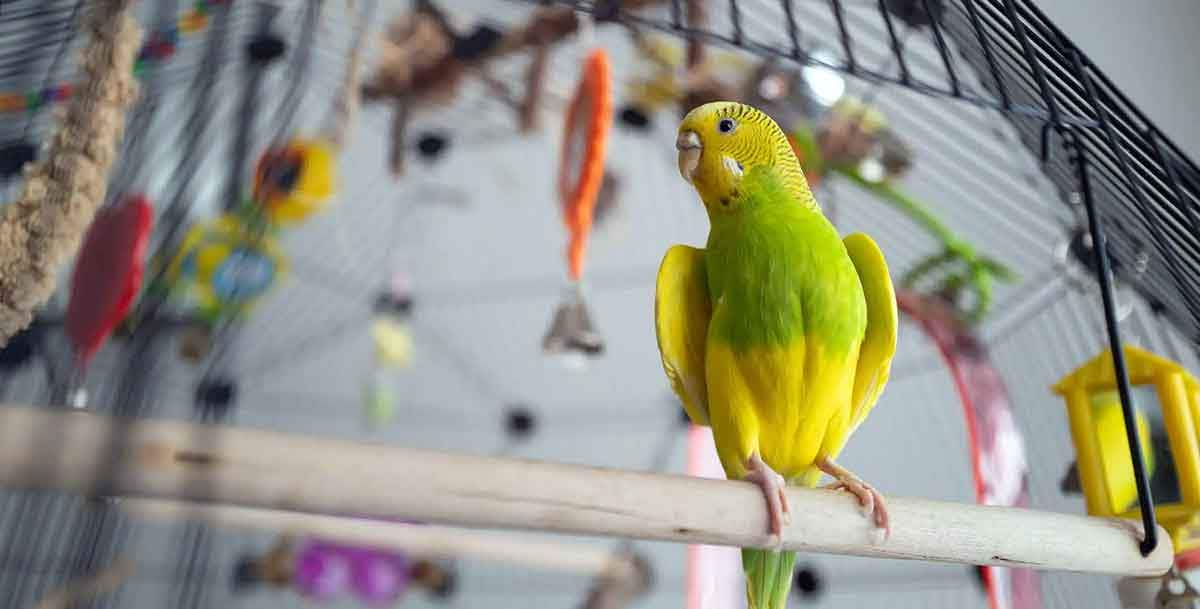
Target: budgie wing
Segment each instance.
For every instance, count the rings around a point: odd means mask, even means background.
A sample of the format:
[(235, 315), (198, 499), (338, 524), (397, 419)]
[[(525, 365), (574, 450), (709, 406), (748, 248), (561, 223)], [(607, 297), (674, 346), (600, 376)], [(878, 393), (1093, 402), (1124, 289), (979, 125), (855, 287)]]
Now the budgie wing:
[(844, 239), (845, 246), (859, 277), (865, 296), (867, 312), (867, 325), (857, 364), (852, 397), (851, 430), (861, 424), (877, 401), (887, 382), (897, 343), (898, 317), (896, 297), (885, 258), (876, 243), (867, 235), (855, 232)]
[(707, 387), (705, 376), (706, 339), (712, 309), (708, 291), (704, 250), (676, 244), (668, 250), (660, 266), (656, 289), (655, 316), (657, 339), (664, 369), (674, 391), (680, 398), (691, 421), (698, 425), (708, 425)]

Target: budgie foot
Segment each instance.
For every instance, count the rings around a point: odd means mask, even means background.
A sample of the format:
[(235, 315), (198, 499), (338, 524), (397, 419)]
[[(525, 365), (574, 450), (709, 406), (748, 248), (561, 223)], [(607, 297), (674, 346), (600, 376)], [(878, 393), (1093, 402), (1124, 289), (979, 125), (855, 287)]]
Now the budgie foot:
[(845, 490), (854, 494), (862, 505), (864, 514), (869, 517), (873, 516), (876, 526), (882, 530), (884, 541), (890, 534), (890, 523), (885, 501), (881, 493), (876, 489), (862, 480), (857, 476), (828, 458), (819, 458), (816, 464), (821, 471), (834, 478), (836, 481), (824, 487), (833, 490)]
[(763, 461), (758, 454), (752, 454), (747, 464), (748, 473), (742, 479), (758, 484), (762, 490), (767, 502), (770, 540), (769, 545), (776, 546), (782, 543), (782, 527), (790, 521), (790, 511), (785, 489), (786, 483), (784, 478)]

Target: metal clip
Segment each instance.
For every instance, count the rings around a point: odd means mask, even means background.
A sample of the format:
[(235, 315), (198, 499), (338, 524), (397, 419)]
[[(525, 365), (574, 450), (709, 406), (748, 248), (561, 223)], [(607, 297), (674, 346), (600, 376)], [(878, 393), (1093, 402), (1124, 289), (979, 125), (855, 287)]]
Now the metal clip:
[(1200, 594), (1182, 575), (1177, 568), (1173, 567), (1162, 579), (1162, 585), (1155, 598), (1155, 609), (1193, 609), (1198, 606), (1197, 602), (1200, 598)]

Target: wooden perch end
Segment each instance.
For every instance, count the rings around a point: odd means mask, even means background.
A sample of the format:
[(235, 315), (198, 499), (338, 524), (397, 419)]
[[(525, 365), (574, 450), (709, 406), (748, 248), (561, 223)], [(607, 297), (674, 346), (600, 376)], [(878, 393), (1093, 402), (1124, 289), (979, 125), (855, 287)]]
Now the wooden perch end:
[[(262, 508), (333, 514), (357, 514), (435, 523), (764, 548), (767, 527), (761, 494), (754, 484), (372, 445), (255, 430), (173, 422), (116, 419), (87, 413), (24, 407), (0, 407), (0, 485), (58, 489), (76, 492), (195, 500)], [(789, 488), (793, 520), (783, 534), (783, 547), (799, 551), (1151, 577), (1166, 572), (1174, 561), (1168, 535), (1160, 529), (1160, 545), (1149, 557), (1141, 557), (1137, 543), (1140, 527), (1132, 521), (894, 497), (889, 504), (894, 533), (881, 543), (851, 496), (829, 490)], [(105, 473), (97, 466), (113, 456), (111, 471)]]

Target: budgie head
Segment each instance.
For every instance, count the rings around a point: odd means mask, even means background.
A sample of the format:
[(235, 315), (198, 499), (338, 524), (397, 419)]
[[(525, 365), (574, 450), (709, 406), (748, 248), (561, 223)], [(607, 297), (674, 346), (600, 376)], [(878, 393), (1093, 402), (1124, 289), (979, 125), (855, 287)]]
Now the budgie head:
[(786, 188), (806, 204), (816, 207), (798, 161), (785, 134), (774, 120), (756, 108), (736, 102), (721, 101), (708, 103), (694, 108), (683, 119), (677, 134), (678, 168), (683, 178), (693, 185), (711, 214), (737, 211), (742, 199), (738, 196), (743, 177), (750, 171), (766, 169), (775, 172)]

